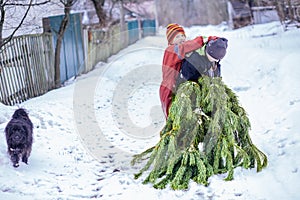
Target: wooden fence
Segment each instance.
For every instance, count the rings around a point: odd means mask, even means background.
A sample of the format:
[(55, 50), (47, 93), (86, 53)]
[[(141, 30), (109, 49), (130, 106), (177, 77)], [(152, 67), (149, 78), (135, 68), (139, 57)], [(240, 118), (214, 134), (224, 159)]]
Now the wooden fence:
[(121, 50), (129, 45), (128, 40), (128, 34), (127, 27), (125, 31), (121, 33), (121, 28), (119, 24), (117, 24), (110, 28), (109, 30), (105, 31), (101, 29), (96, 29), (86, 30), (84, 31), (84, 35), (88, 35), (85, 37), (85, 43), (87, 44), (85, 48), (87, 48), (85, 58), (86, 56), (85, 70), (83, 71), (87, 72), (93, 69), (99, 61), (106, 61), (111, 55), (115, 54)]
[(137, 41), (142, 37), (151, 36), (156, 34), (155, 25), (155, 20), (146, 19), (138, 22), (138, 20), (129, 21), (126, 23), (123, 31), (121, 31), (121, 25), (117, 24), (109, 28), (109, 30), (105, 31), (101, 29), (93, 29), (84, 31), (85, 55), (86, 60), (85, 64), (85, 68), (84, 72), (87, 72), (93, 69), (99, 61), (106, 61), (111, 55), (115, 54), (127, 46), (132, 44)]
[(41, 34), (39, 35), (21, 36), (15, 37), (0, 50), (0, 101), (7, 105), (13, 105), (17, 103), (20, 103), (30, 98), (43, 94), (53, 88), (54, 84), (54, 76), (53, 63), (54, 59), (53, 55), (52, 38), (50, 34)]
[[(14, 105), (25, 101), (29, 99), (43, 94), (54, 88), (55, 84), (54, 75), (54, 49), (53, 40), (55, 40), (53, 36), (54, 33), (42, 33), (44, 34), (30, 35), (15, 37), (8, 43), (0, 49), (0, 102), (9, 105)], [(76, 71), (75, 76), (91, 71), (99, 61), (106, 61), (108, 57), (118, 52), (139, 39), (139, 31), (144, 31), (132, 26), (126, 26), (124, 32), (121, 32), (120, 24), (116, 24), (107, 31), (99, 30), (83, 30), (83, 44), (84, 57), (78, 61), (85, 64), (80, 65), (80, 69)], [(68, 49), (62, 48), (62, 51), (68, 51)], [(68, 55), (68, 52), (63, 52), (62, 54)], [(64, 66), (61, 65), (61, 71)], [(76, 42), (71, 40), (67, 41)]]

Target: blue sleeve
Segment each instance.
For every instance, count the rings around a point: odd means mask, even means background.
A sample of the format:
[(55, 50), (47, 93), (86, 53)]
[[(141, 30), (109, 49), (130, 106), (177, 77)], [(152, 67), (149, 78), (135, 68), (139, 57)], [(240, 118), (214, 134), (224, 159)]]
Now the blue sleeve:
[(174, 45), (174, 51), (177, 55), (180, 60), (184, 59), (184, 58), (180, 56), (179, 51), (179, 46), (178, 45)]

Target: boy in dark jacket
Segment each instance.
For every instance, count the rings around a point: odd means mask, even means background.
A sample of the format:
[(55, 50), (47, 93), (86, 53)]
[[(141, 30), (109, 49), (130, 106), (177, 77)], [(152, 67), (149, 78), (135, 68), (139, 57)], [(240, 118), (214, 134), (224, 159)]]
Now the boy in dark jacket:
[(185, 60), (183, 61), (179, 77), (177, 80), (176, 86), (185, 81), (195, 81), (197, 82), (200, 76), (205, 75), (212, 77), (221, 77), (221, 68), (220, 61), (225, 55), (228, 44), (228, 40), (225, 38), (218, 38), (214, 40), (211, 40), (201, 48), (193, 52), (189, 55), (186, 55)]

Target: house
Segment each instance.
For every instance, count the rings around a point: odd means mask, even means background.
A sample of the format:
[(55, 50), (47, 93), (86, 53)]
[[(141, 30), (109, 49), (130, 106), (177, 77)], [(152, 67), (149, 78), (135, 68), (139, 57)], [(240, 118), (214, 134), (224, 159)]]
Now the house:
[[(154, 19), (155, 17), (154, 10), (155, 12), (155, 5), (153, 0), (148, 0), (150, 1), (145, 1), (138, 3), (134, 3), (130, 2), (126, 3), (124, 1), (123, 6), (123, 12), (125, 17), (125, 21), (136, 20), (137, 18), (142, 19)], [(82, 22), (85, 25), (93, 25), (98, 24), (99, 20), (96, 13), (94, 6), (91, 0), (84, 0), (80, 1), (77, 1), (75, 5), (72, 6), (72, 11), (75, 12), (79, 12), (83, 13)], [(104, 10), (106, 10), (107, 16), (111, 23), (120, 20), (120, 5), (119, 3), (115, 3), (111, 1), (106, 1), (103, 7)]]
[(253, 23), (251, 9), (249, 4), (243, 1), (237, 0), (231, 0), (229, 1), (228, 2), (228, 6), (229, 20), (232, 25), (232, 28), (235, 29), (246, 26)]
[(266, 23), (274, 21), (278, 21), (280, 20), (275, 6), (256, 6), (258, 7), (253, 7), (251, 8), (253, 16), (253, 22), (256, 24)]

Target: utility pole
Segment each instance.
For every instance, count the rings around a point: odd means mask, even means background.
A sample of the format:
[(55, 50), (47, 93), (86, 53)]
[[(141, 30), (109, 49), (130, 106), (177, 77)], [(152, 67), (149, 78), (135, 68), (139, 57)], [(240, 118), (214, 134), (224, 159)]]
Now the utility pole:
[(157, 1), (159, 0), (154, 0), (154, 5), (155, 3), (154, 7), (155, 21), (155, 29), (157, 35), (158, 32), (159, 23), (158, 19), (157, 6)]

